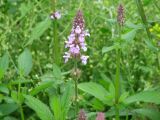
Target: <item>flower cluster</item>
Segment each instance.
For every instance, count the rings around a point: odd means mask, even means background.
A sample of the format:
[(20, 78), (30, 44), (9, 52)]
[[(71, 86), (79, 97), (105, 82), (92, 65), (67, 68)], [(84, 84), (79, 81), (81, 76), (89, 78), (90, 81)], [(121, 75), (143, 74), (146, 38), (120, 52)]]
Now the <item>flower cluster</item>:
[(81, 11), (79, 10), (77, 13), (77, 14), (74, 20), (72, 29), (70, 35), (68, 36), (68, 40), (64, 42), (66, 43), (65, 48), (68, 48), (68, 52), (65, 52), (65, 55), (62, 57), (65, 59), (65, 63), (71, 58), (77, 59), (81, 59), (81, 60), (83, 64), (87, 64), (87, 58), (88, 60), (89, 56), (84, 55), (83, 56), (82, 51), (85, 52), (87, 51), (87, 47), (85, 42), (85, 38), (86, 36), (90, 36), (89, 32), (87, 31), (89, 30), (85, 30), (83, 15)]
[(105, 120), (105, 117), (104, 113), (100, 112), (97, 114), (96, 120)]
[(124, 8), (122, 4), (121, 3), (118, 7), (118, 11), (117, 20), (119, 24), (119, 25), (123, 26), (125, 21), (124, 18)]
[(61, 13), (58, 11), (55, 12), (50, 15), (51, 20), (52, 19), (60, 19), (61, 17)]
[(84, 110), (82, 109), (81, 109), (78, 116), (78, 120), (87, 120), (87, 118)]

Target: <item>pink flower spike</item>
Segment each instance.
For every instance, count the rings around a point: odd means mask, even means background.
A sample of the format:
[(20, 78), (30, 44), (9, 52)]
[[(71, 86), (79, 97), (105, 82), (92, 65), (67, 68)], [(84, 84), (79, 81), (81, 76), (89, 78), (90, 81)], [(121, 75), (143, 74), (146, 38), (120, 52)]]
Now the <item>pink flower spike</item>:
[(100, 112), (97, 114), (96, 120), (105, 120), (105, 117), (104, 113)]
[(81, 109), (78, 116), (78, 120), (87, 120), (86, 114), (84, 110), (82, 109)]

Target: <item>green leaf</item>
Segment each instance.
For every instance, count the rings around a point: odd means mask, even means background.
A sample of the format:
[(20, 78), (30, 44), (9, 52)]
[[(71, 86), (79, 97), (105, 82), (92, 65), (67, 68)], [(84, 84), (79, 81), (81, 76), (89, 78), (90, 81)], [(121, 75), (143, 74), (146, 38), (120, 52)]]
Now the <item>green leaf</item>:
[(0, 92), (7, 94), (9, 94), (9, 89), (4, 85), (0, 84)]
[(51, 97), (50, 98), (50, 106), (51, 106), (53, 113), (54, 111), (54, 116), (56, 120), (66, 120), (67, 114), (71, 105), (71, 100), (73, 92), (73, 90), (70, 83), (67, 83), (66, 86), (67, 86), (64, 90), (64, 91), (63, 95), (55, 96), (55, 95)]
[(149, 108), (151, 109), (144, 108), (146, 109), (143, 108), (141, 109), (137, 109), (132, 111), (134, 112), (141, 115), (142, 117), (142, 115), (147, 117), (151, 119), (149, 120), (159, 120), (160, 118), (160, 112), (154, 109)]
[(54, 112), (54, 116), (55, 120), (64, 120), (62, 119), (63, 115), (62, 117), (62, 113), (61, 109), (62, 111), (61, 107), (62, 109), (61, 105), (60, 98), (59, 96), (53, 96), (50, 100), (50, 105), (53, 112)]
[(8, 68), (9, 64), (9, 57), (7, 53), (5, 53), (0, 60), (0, 79), (2, 79), (2, 77), (3, 77), (5, 73)]
[(13, 112), (18, 108), (18, 105), (14, 103), (9, 103), (5, 104), (1, 104), (0, 107), (0, 116), (3, 116), (8, 115)]
[(92, 105), (90, 106), (94, 107), (92, 108), (99, 111), (103, 111), (105, 108), (105, 106), (100, 100), (96, 99), (92, 99), (90, 103), (88, 103)]
[(48, 106), (36, 98), (29, 95), (24, 95), (24, 96), (26, 99), (25, 103), (28, 105), (26, 106), (28, 106), (36, 112), (38, 116), (41, 120), (54, 120), (53, 116)]
[(44, 82), (39, 85), (30, 91), (31, 96), (32, 95), (35, 95), (44, 90), (52, 86), (53, 85), (53, 81), (49, 81), (51, 82)]
[(111, 51), (117, 48), (118, 46), (119, 48), (119, 44), (115, 44), (115, 45), (108, 47), (103, 47), (102, 50), (102, 54), (106, 53), (107, 52)]
[(143, 2), (145, 6), (150, 4), (150, 3), (154, 1), (155, 0), (143, 0)]
[(65, 119), (67, 116), (67, 114), (71, 105), (71, 101), (73, 93), (73, 90), (71, 84), (68, 83), (64, 93), (61, 98), (61, 102), (63, 114), (64, 118), (63, 116), (64, 120), (65, 120)]
[(128, 97), (129, 93), (127, 92), (123, 92), (125, 93), (122, 93), (119, 99), (119, 102), (124, 102), (127, 97)]
[(6, 116), (8, 117), (4, 117), (3, 120), (17, 120), (19, 119), (15, 119), (17, 118), (10, 116)]
[(49, 18), (45, 18), (47, 19), (43, 21), (38, 23), (37, 24), (32, 30), (30, 38), (26, 45), (32, 44), (33, 40), (39, 39), (43, 34), (50, 26), (51, 24), (51, 20)]
[(62, 78), (61, 71), (59, 67), (55, 64), (53, 64), (53, 76), (54, 76), (56, 80), (61, 80)]
[(82, 83), (78, 85), (78, 88), (87, 93), (94, 96), (95, 97), (103, 102), (107, 104), (106, 97), (108, 95), (108, 91), (102, 86), (96, 83), (92, 82), (87, 82), (89, 83)]
[(134, 29), (130, 31), (125, 34), (122, 35), (122, 39), (123, 39), (129, 42), (133, 40), (135, 38), (137, 30), (135, 29)]
[(141, 102), (139, 101), (144, 102), (148, 102), (158, 104), (160, 104), (160, 93), (156, 91), (145, 91), (141, 92), (129, 97), (125, 100), (125, 103), (129, 103), (128, 104), (136, 102)]
[(30, 1), (28, 4), (24, 3), (22, 3), (19, 9), (21, 13), (21, 17), (23, 17), (28, 13), (29, 13), (33, 6), (33, 5)]
[(32, 57), (31, 52), (27, 49), (25, 49), (20, 55), (18, 58), (18, 66), (20, 74), (22, 74), (26, 76), (31, 72), (32, 66)]

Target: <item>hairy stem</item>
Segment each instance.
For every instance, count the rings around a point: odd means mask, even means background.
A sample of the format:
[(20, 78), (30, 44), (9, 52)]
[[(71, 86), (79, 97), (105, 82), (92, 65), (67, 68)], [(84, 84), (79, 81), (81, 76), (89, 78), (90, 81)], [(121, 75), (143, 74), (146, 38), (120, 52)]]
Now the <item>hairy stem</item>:
[[(120, 53), (120, 49), (118, 47), (116, 51), (117, 56), (116, 65), (116, 71), (115, 86), (115, 108), (116, 120), (119, 120), (119, 109), (118, 105), (119, 103), (120, 89), (120, 55), (121, 57)], [(118, 29), (119, 27), (119, 32), (118, 30), (119, 34), (119, 42), (121, 39), (121, 26), (119, 25)]]
[[(18, 87), (18, 93), (19, 107), (21, 116), (21, 120), (24, 120), (24, 116), (23, 109), (21, 101), (21, 84), (19, 80)], [(20, 72), (20, 79), (22, 79), (22, 76)]]
[[(53, 53), (54, 63), (58, 65), (60, 65), (60, 59), (61, 61), (60, 56), (60, 41), (58, 39), (57, 22), (56, 18), (53, 22)], [(56, 9), (56, 0), (53, 0), (53, 10), (55, 13)]]
[[(75, 119), (78, 113), (78, 86), (77, 88), (78, 84), (78, 77), (75, 76), (74, 80), (75, 84)], [(74, 69), (77, 75), (77, 60), (75, 60), (74, 67)]]

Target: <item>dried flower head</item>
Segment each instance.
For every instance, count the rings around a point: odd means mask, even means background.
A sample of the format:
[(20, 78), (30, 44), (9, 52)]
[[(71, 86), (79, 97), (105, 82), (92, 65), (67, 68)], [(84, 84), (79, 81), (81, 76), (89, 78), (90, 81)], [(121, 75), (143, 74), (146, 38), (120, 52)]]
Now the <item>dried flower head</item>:
[(50, 15), (51, 20), (52, 19), (60, 19), (61, 17), (61, 13), (58, 11), (55, 12)]
[(87, 120), (87, 118), (84, 110), (82, 109), (81, 109), (78, 116), (78, 120)]
[(124, 16), (124, 8), (122, 4), (121, 3), (118, 7), (118, 10), (117, 21), (119, 24), (119, 25), (123, 26), (125, 21)]
[(81, 70), (77, 68), (75, 69), (74, 67), (71, 72), (71, 76), (73, 76), (73, 78), (80, 78), (81, 74)]
[(87, 51), (87, 45), (85, 41), (85, 37), (90, 35), (88, 31), (89, 30), (85, 30), (85, 24), (82, 12), (79, 10), (77, 13), (77, 14), (74, 20), (71, 32), (69, 36), (68, 35), (68, 40), (64, 42), (66, 43), (65, 48), (68, 48), (68, 52), (65, 52), (64, 56), (63, 57), (65, 60), (65, 64), (69, 59), (74, 58), (72, 59), (77, 59), (81, 60), (83, 64), (87, 64), (87, 60), (89, 57), (90, 56), (86, 56), (81, 53)]
[(105, 120), (105, 117), (104, 113), (100, 112), (97, 114), (96, 120)]

